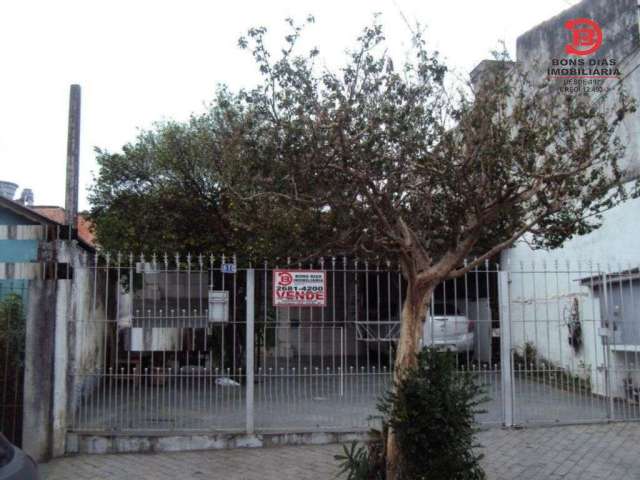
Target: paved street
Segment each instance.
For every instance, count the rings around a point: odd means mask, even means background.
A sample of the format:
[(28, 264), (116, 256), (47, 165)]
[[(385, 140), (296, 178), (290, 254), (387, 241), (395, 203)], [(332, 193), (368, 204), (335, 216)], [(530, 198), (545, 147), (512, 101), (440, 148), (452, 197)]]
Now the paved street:
[[(479, 433), (478, 440), (485, 446), (483, 464), (491, 480), (559, 480), (640, 480), (640, 423), (619, 423), (617, 424), (556, 427), (515, 430), (493, 429)], [(336, 445), (322, 446), (285, 447), (264, 449), (242, 449), (218, 451), (184, 452), (157, 454), (83, 455), (55, 460), (41, 467), (46, 480), (80, 479), (93, 480), (157, 479), (162, 480), (188, 479), (253, 480), (327, 480), (335, 478), (336, 466), (332, 456), (341, 449)]]

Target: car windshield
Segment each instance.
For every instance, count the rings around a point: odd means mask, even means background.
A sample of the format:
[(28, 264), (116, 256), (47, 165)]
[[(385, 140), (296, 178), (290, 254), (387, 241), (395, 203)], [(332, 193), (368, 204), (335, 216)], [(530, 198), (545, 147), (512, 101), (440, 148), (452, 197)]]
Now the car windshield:
[(432, 306), (432, 311), (434, 316), (453, 315), (461, 315), (460, 311), (456, 308), (454, 304), (450, 303), (436, 302)]

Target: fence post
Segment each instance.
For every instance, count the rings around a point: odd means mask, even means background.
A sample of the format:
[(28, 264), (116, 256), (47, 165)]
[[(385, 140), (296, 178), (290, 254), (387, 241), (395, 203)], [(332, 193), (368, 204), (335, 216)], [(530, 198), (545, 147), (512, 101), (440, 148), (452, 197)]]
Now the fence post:
[(607, 273), (602, 273), (602, 293), (604, 302), (604, 313), (601, 322), (604, 326), (602, 338), (605, 356), (604, 360), (605, 368), (605, 391), (608, 398), (607, 407), (607, 416), (609, 420), (614, 420), (615, 416), (614, 395), (612, 377), (611, 351), (610, 346), (611, 342), (611, 338), (614, 332), (613, 318), (610, 318), (609, 309), (609, 294), (607, 284)]
[(57, 280), (41, 280), (29, 279), (28, 301), (25, 319), (24, 388), (22, 438), (22, 449), (38, 462), (49, 460), (52, 454), (53, 432), (52, 422), (53, 416), (55, 336), (57, 291)]
[(498, 271), (499, 283), (499, 301), (500, 309), (499, 318), (500, 326), (501, 378), (504, 420), (504, 427), (510, 427), (514, 425), (513, 396), (513, 383), (512, 348), (510, 306), (510, 283), (509, 272), (505, 271)]
[(254, 348), (255, 314), (255, 271), (252, 267), (246, 270), (246, 367), (246, 431), (247, 435), (254, 435)]
[(344, 328), (340, 327), (340, 374), (339, 378), (340, 384), (340, 397), (344, 397), (344, 380), (345, 358), (345, 345)]

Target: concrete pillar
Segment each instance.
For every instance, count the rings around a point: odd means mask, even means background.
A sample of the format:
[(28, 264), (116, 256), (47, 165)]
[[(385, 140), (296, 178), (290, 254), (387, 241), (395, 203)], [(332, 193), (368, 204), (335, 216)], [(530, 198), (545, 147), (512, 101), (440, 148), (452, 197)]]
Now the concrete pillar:
[(23, 443), (22, 447), (35, 461), (44, 461), (52, 457), (52, 418), (54, 347), (56, 307), (56, 280), (45, 280), (35, 279), (30, 281), (26, 319), (25, 361), (24, 384), (23, 435)]
[(52, 457), (64, 456), (66, 443), (66, 432), (68, 421), (69, 394), (70, 390), (69, 360), (70, 344), (73, 345), (74, 337), (70, 337), (68, 328), (73, 309), (72, 298), (72, 280), (57, 280), (56, 299), (55, 332), (54, 347), (53, 384), (52, 427)]
[(68, 132), (67, 147), (66, 180), (65, 205), (65, 224), (77, 229), (78, 200), (79, 180), (79, 159), (80, 137), (81, 99), (81, 90), (80, 85), (71, 85), (70, 90)]

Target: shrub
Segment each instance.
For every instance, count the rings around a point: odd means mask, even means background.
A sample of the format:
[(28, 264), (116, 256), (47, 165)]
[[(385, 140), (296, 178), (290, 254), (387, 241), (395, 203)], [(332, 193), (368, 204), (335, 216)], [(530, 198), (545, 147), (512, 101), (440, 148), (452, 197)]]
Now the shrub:
[(22, 398), (25, 344), (25, 321), (22, 297), (18, 294), (12, 292), (5, 294), (0, 284), (0, 430), (13, 442), (20, 445), (22, 440)]
[(478, 480), (487, 478), (479, 462), (482, 456), (473, 450), (480, 445), (474, 444), (475, 414), (482, 412), (478, 407), (485, 399), (471, 372), (456, 371), (454, 354), (428, 348), (419, 353), (416, 366), (404, 372), (395, 389), (384, 396), (378, 407), (385, 417), (385, 421), (397, 436), (400, 453), (400, 477), (404, 480)]
[(374, 439), (366, 445), (359, 445), (355, 442), (345, 447), (343, 454), (334, 457), (341, 462), (338, 475), (347, 474), (346, 480), (382, 480), (386, 478), (385, 446), (389, 427), (394, 429), (400, 448), (400, 480), (484, 480), (486, 476), (479, 462), (483, 456), (473, 451), (480, 446), (474, 443), (475, 415), (483, 412), (478, 407), (486, 398), (474, 379), (474, 373), (470, 371), (459, 372), (456, 368), (454, 354), (428, 348), (419, 353), (416, 367), (408, 370), (395, 385), (395, 390), (387, 393), (379, 403), (378, 408), (384, 416), (382, 432), (372, 431)]
[(0, 302), (0, 349), (5, 350), (12, 353), (6, 356), (11, 360), (10, 368), (22, 367), (23, 363), (25, 334), (25, 321), (22, 301), (22, 297), (16, 293), (8, 293)]

